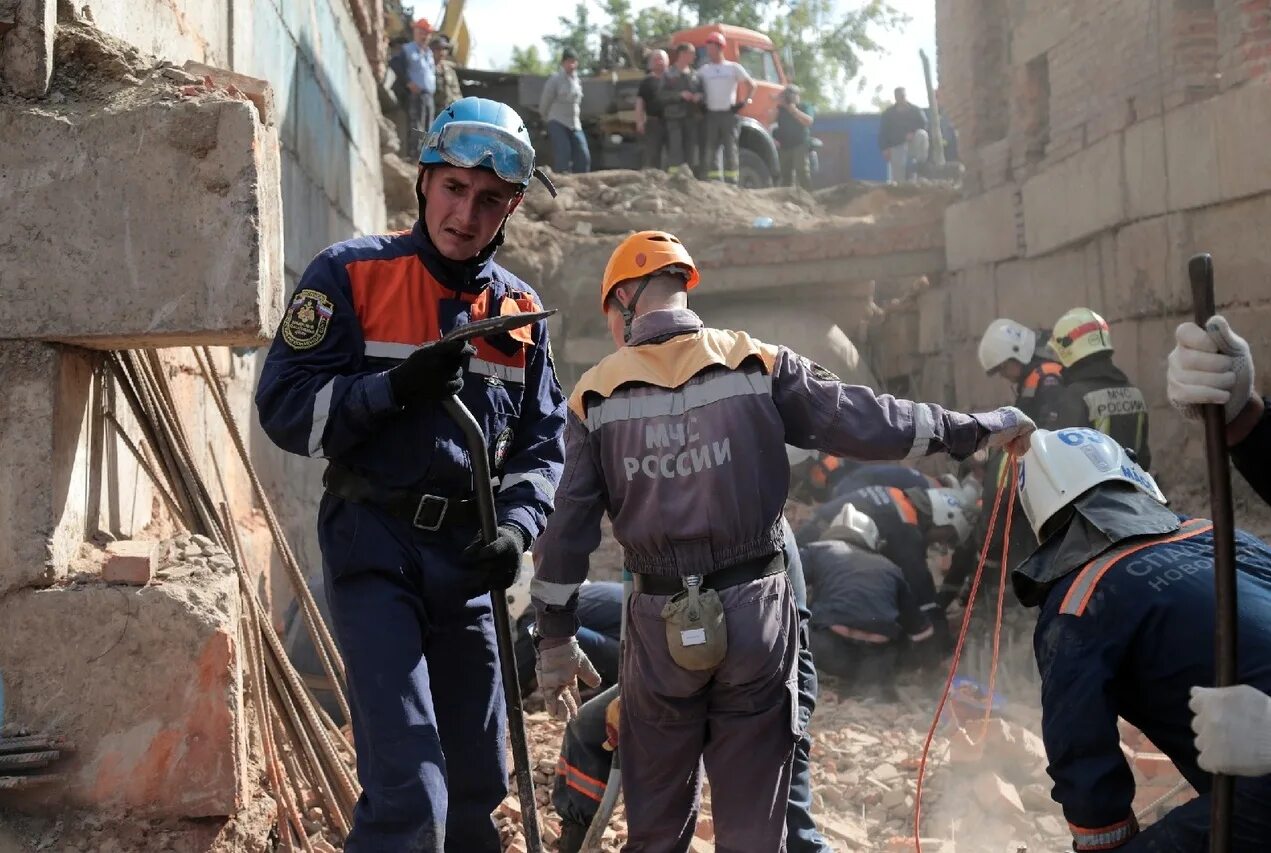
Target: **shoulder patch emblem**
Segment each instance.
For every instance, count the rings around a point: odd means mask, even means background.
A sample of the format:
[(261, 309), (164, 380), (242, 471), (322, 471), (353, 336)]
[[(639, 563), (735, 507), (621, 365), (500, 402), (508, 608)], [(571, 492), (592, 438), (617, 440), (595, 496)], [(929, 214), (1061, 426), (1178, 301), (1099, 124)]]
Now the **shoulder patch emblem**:
[(325, 338), (334, 309), (333, 303), (324, 293), (311, 289), (302, 289), (295, 294), (281, 324), (281, 333), (285, 342), (295, 350), (306, 350), (317, 346)]

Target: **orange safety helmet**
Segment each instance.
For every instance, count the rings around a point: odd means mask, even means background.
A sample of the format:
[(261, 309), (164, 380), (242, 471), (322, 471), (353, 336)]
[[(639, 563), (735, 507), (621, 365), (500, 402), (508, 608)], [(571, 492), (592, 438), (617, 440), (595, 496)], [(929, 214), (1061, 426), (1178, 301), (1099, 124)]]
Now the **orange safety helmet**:
[(600, 306), (603, 314), (609, 297), (615, 287), (625, 281), (648, 277), (669, 266), (680, 266), (687, 267), (689, 274), (685, 289), (693, 289), (701, 279), (695, 264), (680, 240), (670, 233), (659, 231), (642, 231), (627, 238), (615, 249), (604, 271)]
[(726, 40), (723, 34), (719, 32), (713, 32), (706, 36), (705, 41), (706, 44), (715, 44), (722, 48), (726, 46)]
[(412, 27), (415, 30), (422, 30), (426, 32), (432, 32), (433, 28), (430, 22), (425, 18), (420, 18), (415, 20)]

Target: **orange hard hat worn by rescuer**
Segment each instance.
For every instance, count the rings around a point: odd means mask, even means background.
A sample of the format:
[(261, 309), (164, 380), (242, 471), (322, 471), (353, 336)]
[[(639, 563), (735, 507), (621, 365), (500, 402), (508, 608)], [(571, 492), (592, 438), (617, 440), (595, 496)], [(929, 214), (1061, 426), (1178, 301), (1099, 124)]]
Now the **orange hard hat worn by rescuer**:
[(626, 281), (640, 280), (641, 284), (625, 305), (615, 298), (614, 303), (624, 317), (625, 337), (629, 338), (631, 324), (634, 319), (636, 303), (651, 277), (671, 267), (685, 276), (685, 289), (690, 290), (697, 286), (700, 276), (695, 264), (682, 243), (672, 234), (660, 231), (643, 231), (626, 238), (613, 253), (607, 264), (602, 281), (601, 305), (602, 313), (606, 313), (607, 305), (615, 288)]

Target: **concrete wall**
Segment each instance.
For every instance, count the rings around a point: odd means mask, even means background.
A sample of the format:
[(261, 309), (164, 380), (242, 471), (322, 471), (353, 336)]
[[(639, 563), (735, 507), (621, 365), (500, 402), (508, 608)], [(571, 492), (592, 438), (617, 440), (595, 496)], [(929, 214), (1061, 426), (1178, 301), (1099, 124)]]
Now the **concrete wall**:
[[(965, 408), (1002, 404), (1011, 394), (1004, 383), (983, 376), (974, 351), (987, 322), (999, 315), (1047, 328), (1068, 308), (1083, 304), (1102, 312), (1111, 323), (1117, 361), (1143, 389), (1152, 409), (1152, 445), (1156, 459), (1185, 459), (1185, 465), (1169, 472), (1167, 485), (1203, 490), (1199, 439), (1168, 406), (1164, 389), (1165, 358), (1173, 345), (1173, 328), (1191, 311), (1185, 264), (1192, 253), (1208, 250), (1215, 258), (1218, 305), (1253, 343), (1257, 362), (1271, 365), (1271, 339), (1257, 331), (1271, 314), (1271, 260), (1265, 250), (1265, 221), (1271, 210), (1271, 152), (1264, 143), (1271, 131), (1271, 7), (1264, 3), (1133, 0), (1097, 4), (1078, 0), (1015, 0), (995, 22), (1010, 38), (1011, 50), (1001, 57), (967, 49), (984, 37), (985, 11), (995, 3), (937, 0), (942, 95), (969, 155), (965, 199), (945, 213), (949, 271), (939, 288), (948, 302), (929, 295), (887, 321), (892, 332), (899, 334), (915, 312), (919, 329), (942, 327), (939, 350), (952, 359), (952, 383), (908, 369), (917, 392)], [(984, 108), (996, 95), (981, 84), (992, 65), (1014, 84), (1005, 115), (987, 115)], [(896, 357), (882, 371), (890, 376), (903, 364)]]
[[(229, 0), (212, 4), (200, 0), (85, 0), (89, 11), (98, 26), (122, 39), (179, 64), (189, 59), (263, 79), (272, 86), (279, 116), (286, 291), (290, 292), (314, 255), (333, 242), (386, 229), (381, 159), (377, 78), (355, 16), (361, 14), (375, 22), (379, 4), (365, 0), (332, 3), (325, 0)], [(250, 425), (252, 452), (262, 480), (305, 568), (316, 571), (320, 561), (314, 529), (322, 463), (279, 452), (257, 428), (254, 409), (248, 407), (244, 426)], [(275, 592), (278, 607), (285, 606), (289, 594), (278, 570)]]

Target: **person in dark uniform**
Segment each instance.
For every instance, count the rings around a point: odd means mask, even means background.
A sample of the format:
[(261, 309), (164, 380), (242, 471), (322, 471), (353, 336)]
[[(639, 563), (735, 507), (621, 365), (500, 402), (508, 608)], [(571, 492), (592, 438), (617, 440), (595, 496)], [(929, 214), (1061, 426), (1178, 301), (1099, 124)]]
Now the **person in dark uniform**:
[[(1205, 851), (1208, 847), (1212, 777), (1199, 766), (1188, 699), (1194, 688), (1213, 685), (1215, 608), (1213, 523), (1171, 513), (1155, 481), (1118, 443), (1090, 427), (1036, 432), (1018, 470), (1020, 502), (1040, 545), (1010, 576), (1016, 594), (1023, 605), (1039, 608), (1033, 646), (1041, 677), (1042, 724), (1054, 799), (1063, 807), (1076, 851)], [(1251, 535), (1236, 531), (1239, 681), (1264, 693), (1271, 688), (1271, 549)], [(1120, 745), (1119, 717), (1140, 729), (1200, 794), (1144, 830), (1133, 815), (1134, 776)], [(1264, 851), (1271, 834), (1271, 776), (1236, 780), (1232, 825), (1234, 852)]]
[[(451, 329), (486, 317), (536, 311), (540, 302), (532, 289), (493, 261), (508, 217), (515, 211), (535, 170), (530, 138), (519, 116), (505, 104), (468, 97), (445, 108), (425, 137), (416, 187), (421, 216), (409, 232), (363, 237), (334, 245), (317, 255), (300, 278), (263, 369), (255, 401), (264, 432), (285, 451), (328, 460), (317, 524), (332, 630), (345, 660), (361, 791), (345, 850), (497, 853), (502, 847), (491, 814), (507, 793), (505, 709), (489, 594), (514, 583), (524, 551), (544, 528), (563, 465), (564, 397), (554, 374), (545, 321), (468, 345), (434, 343)], [(467, 446), (460, 428), (441, 406), (457, 394), (488, 436), (491, 471), (497, 475), (497, 540), (481, 545)]]
[(1088, 426), (1112, 437), (1114, 441), (1133, 452), (1139, 464), (1146, 470), (1151, 471), (1147, 404), (1142, 393), (1112, 361), (1113, 345), (1108, 324), (1100, 315), (1088, 308), (1074, 308), (1059, 318), (1052, 331), (1051, 345), (1063, 368), (1063, 386), (1057, 400), (1053, 427)]
[(648, 57), (648, 73), (641, 82), (636, 97), (636, 130), (642, 141), (642, 169), (657, 169), (662, 167), (663, 151), (667, 138), (662, 92), (664, 75), (668, 66), (668, 54), (663, 50), (654, 50)]
[(600, 539), (601, 516), (608, 513), (633, 581), (622, 660), (621, 750), (630, 849), (681, 849), (689, 843), (698, 802), (699, 760), (710, 777), (717, 850), (779, 850), (785, 844), (787, 803), (798, 730), (795, 708), (798, 616), (782, 550), (788, 479), (787, 443), (846, 456), (899, 459), (946, 451), (960, 459), (987, 445), (1021, 448), (1033, 423), (1014, 408), (970, 416), (899, 399), (848, 384), (789, 349), (764, 344), (743, 333), (707, 328), (686, 305), (701, 276), (682, 242), (667, 232), (647, 231), (627, 237), (612, 254), (601, 284), (600, 302), (617, 349), (585, 374), (570, 396), (566, 468), (551, 524), (535, 546), (534, 604), (538, 615), (538, 680), (553, 714), (568, 719), (577, 713), (579, 679), (593, 686), (599, 679), (577, 642), (576, 596)]
[(876, 695), (887, 701), (896, 701), (895, 674), (902, 631), (912, 645), (924, 642), (934, 635), (930, 619), (923, 613), (900, 568), (878, 552), (880, 536), (873, 520), (850, 504), (845, 505), (822, 538), (805, 549), (807, 581), (811, 589), (811, 643), (814, 659), (822, 671), (845, 680), (852, 693), (865, 696)]
[[(619, 715), (618, 688), (612, 687), (582, 704), (577, 716), (566, 728), (553, 789), (553, 804), (562, 820), (559, 853), (577, 853), (606, 790), (616, 741), (615, 718)], [(800, 643), (798, 666), (798, 705), (800, 736), (796, 743), (790, 791), (786, 809), (787, 853), (829, 853), (832, 849), (818, 830), (811, 814), (812, 795), (810, 757), (812, 743), (808, 730), (818, 693), (818, 678), (807, 636), (809, 617), (801, 559), (791, 529), (786, 524), (784, 549), (791, 586), (800, 614)], [(585, 584), (580, 590), (579, 620), (584, 621), (582, 595), (591, 584)]]

